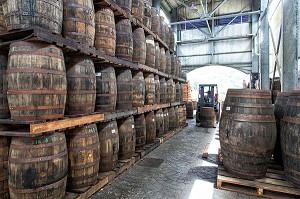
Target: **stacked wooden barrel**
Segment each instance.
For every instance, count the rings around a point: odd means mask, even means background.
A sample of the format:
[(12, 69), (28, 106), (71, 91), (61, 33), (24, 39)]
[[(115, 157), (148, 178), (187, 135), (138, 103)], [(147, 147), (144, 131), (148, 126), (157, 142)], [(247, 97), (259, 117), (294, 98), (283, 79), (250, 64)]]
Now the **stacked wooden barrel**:
[(136, 138), (136, 150), (141, 149), (145, 146), (146, 142), (146, 122), (144, 114), (140, 114), (135, 116), (135, 122)]
[(132, 107), (133, 101), (132, 103), (133, 93), (132, 87), (133, 89), (132, 75), (131, 70), (127, 69), (120, 69), (116, 71), (117, 79), (117, 98), (116, 109), (118, 110), (131, 109)]
[(154, 104), (155, 100), (155, 82), (154, 75), (151, 73), (146, 73), (144, 74), (145, 80), (145, 85), (146, 83), (145, 90), (145, 104), (149, 105)]
[(116, 22), (116, 51), (115, 53), (116, 57), (132, 62), (133, 50), (133, 39), (132, 28), (131, 23), (129, 19), (120, 19), (120, 20)]
[(146, 130), (146, 144), (150, 144), (155, 142), (156, 134), (156, 119), (154, 111), (149, 111), (151, 112), (145, 113)]
[(132, 91), (133, 91), (132, 98), (132, 107), (140, 107), (144, 105), (145, 93), (145, 82), (143, 74), (144, 73), (140, 71), (136, 72), (134, 70), (133, 75), (132, 82), (133, 86)]
[(152, 24), (151, 31), (157, 35), (160, 35), (160, 18), (159, 16), (156, 8), (152, 7), (151, 10), (152, 20)]
[(154, 37), (152, 35), (148, 35), (147, 37), (146, 35), (146, 57), (145, 64), (150, 67), (155, 68), (156, 58), (155, 50), (155, 46)]
[(135, 151), (136, 139), (136, 134), (135, 127), (134, 118), (135, 117), (131, 116), (130, 117), (123, 119), (118, 120), (118, 124), (119, 140), (119, 160), (129, 159), (129, 158), (133, 157)]
[(162, 109), (158, 109), (160, 110), (157, 110), (155, 114), (156, 126), (156, 137), (162, 137), (164, 134), (164, 117)]
[(144, 1), (142, 0), (132, 0), (132, 4), (131, 15), (136, 18), (139, 19), (143, 19), (144, 15)]
[(160, 83), (159, 76), (157, 75), (154, 76), (155, 90), (155, 103), (158, 104), (160, 103)]
[(2, 119), (9, 118), (10, 116), (8, 105), (7, 96), (7, 80), (6, 76), (7, 64), (7, 55), (3, 52), (0, 51), (0, 118)]
[(220, 133), (220, 141), (224, 167), (230, 172), (243, 178), (252, 179), (261, 178), (265, 176), (272, 155), (276, 140), (276, 126), (273, 108), (271, 100), (271, 95), (269, 91), (244, 89), (243, 89), (228, 89), (222, 112), (219, 129)]
[(143, 23), (150, 31), (152, 27), (152, 21), (151, 4), (146, 0), (144, 2), (144, 17), (140, 19), (144, 20), (143, 21)]
[(146, 58), (146, 40), (143, 28), (137, 28), (133, 30), (133, 51), (132, 62), (141, 64), (145, 64)]

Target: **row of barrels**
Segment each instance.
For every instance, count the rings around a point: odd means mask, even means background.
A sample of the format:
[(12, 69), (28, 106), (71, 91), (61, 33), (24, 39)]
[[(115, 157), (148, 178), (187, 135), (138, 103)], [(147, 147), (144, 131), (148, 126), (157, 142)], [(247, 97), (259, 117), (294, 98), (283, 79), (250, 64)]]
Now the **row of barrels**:
[[(18, 0), (5, 0), (1, 6), (0, 16), (1, 30), (13, 30), (25, 28), (31, 26), (38, 26), (52, 31), (57, 34), (62, 34), (67, 38), (73, 39), (85, 45), (94, 46), (98, 49), (103, 50), (110, 55), (124, 56), (123, 53), (128, 54), (132, 54), (132, 43), (134, 39), (131, 28), (127, 30), (124, 24), (131, 26), (131, 22), (128, 20), (115, 20), (113, 11), (108, 8), (99, 8), (95, 11), (93, 0), (88, 0), (84, 1), (78, 0), (60, 0), (52, 1), (34, 0), (30, 1)], [(164, 18), (159, 16), (156, 10), (148, 1), (138, 0), (118, 0), (117, 3), (126, 11), (136, 17), (139, 17), (150, 30), (152, 30), (151, 25), (153, 20), (153, 31), (161, 37), (163, 41), (169, 45), (171, 44), (170, 49), (174, 50), (174, 31), (164, 23)], [(155, 30), (159, 27), (159, 31)]]
[(272, 155), (277, 163), (283, 163), (285, 176), (287, 177), (287, 180), (300, 189), (300, 165), (299, 161), (300, 157), (299, 148), (300, 127), (299, 116), (300, 110), (299, 106), (300, 98), (300, 91), (293, 91), (285, 93), (278, 93), (274, 108), (272, 104), (270, 91), (243, 89), (228, 89), (223, 107), (220, 125), (220, 141), (224, 167), (230, 172), (240, 177), (248, 179), (254, 179), (263, 178), (266, 174)]
[(134, 154), (135, 150), (142, 149), (144, 145), (154, 143), (156, 138), (183, 125), (184, 119), (184, 107), (180, 106), (134, 116), (115, 121), (87, 125), (62, 132), (56, 132), (34, 138), (6, 137), (0, 137), (0, 170), (1, 176), (0, 181), (3, 186), (0, 187), (0, 198), (27, 198), (64, 198), (66, 189), (71, 190), (78, 189), (93, 185), (97, 182), (99, 172), (105, 172), (113, 170), (116, 168), (118, 160), (130, 159)]
[(89, 114), (95, 112), (105, 112), (117, 110), (131, 109), (133, 107), (137, 107), (159, 103), (169, 103), (177, 101), (181, 102), (181, 85), (179, 82), (175, 83), (172, 79), (167, 80), (151, 73), (146, 73), (119, 68), (115, 70), (115, 68), (109, 66), (103, 65), (96, 66), (96, 71), (92, 60), (84, 57), (72, 56), (64, 58), (62, 50), (53, 45), (31, 42), (16, 42), (11, 44), (8, 57), (5, 53), (0, 53), (0, 68), (1, 72), (0, 79), (1, 104), (0, 113), (0, 118), (10, 118), (17, 120), (29, 121), (59, 118), (65, 115)]

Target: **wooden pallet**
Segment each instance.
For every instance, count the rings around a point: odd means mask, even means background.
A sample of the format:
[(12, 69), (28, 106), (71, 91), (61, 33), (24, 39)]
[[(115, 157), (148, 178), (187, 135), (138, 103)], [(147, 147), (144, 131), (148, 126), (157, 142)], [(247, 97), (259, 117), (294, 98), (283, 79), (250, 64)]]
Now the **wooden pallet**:
[(143, 158), (152, 151), (159, 146), (160, 146), (161, 142), (160, 144), (159, 140), (156, 140), (154, 143), (145, 145), (143, 148), (144, 149), (136, 150), (135, 154), (136, 152), (135, 158), (136, 156), (136, 162), (141, 159)]
[(72, 190), (70, 190), (66, 192), (65, 199), (87, 199), (106, 185), (112, 181), (118, 176), (128, 169), (129, 168), (135, 163), (135, 157), (131, 157), (133, 158), (127, 160), (123, 160), (119, 161), (117, 168), (114, 170), (109, 172), (99, 173), (98, 177), (98, 181), (95, 185), (80, 189)]
[(218, 165), (217, 187), (220, 189), (236, 192), (238, 192), (243, 194), (261, 197), (278, 199), (285, 198), (289, 198), (293, 199), (296, 198), (300, 198), (300, 189), (296, 188), (287, 181), (284, 175), (284, 171), (278, 167), (272, 165), (269, 167), (265, 178), (253, 180), (245, 180), (228, 173), (222, 165)]

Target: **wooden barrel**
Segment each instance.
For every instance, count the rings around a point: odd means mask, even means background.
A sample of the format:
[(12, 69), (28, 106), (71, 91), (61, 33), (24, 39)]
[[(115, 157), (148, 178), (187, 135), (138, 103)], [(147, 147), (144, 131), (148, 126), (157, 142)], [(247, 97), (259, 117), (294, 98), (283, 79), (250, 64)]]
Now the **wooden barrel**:
[(97, 124), (98, 131), (99, 135), (100, 145), (100, 162), (99, 171), (102, 172), (107, 172), (115, 169), (117, 165), (118, 160), (119, 144), (119, 138), (117, 122), (114, 120), (115, 121), (105, 122), (101, 122)]
[(64, 0), (63, 3), (63, 9), (64, 7), (63, 16), (63, 33), (66, 38), (70, 38), (79, 42), (82, 44), (90, 46), (94, 46), (95, 36), (95, 12), (94, 7), (93, 0), (87, 0), (83, 1), (79, 0)]
[(96, 124), (90, 124), (82, 127), (77, 127), (74, 129), (66, 131), (67, 144), (68, 148), (68, 155), (69, 163), (68, 176), (67, 187), (70, 189), (77, 189), (86, 187), (92, 185), (94, 185), (97, 181), (99, 169), (100, 153), (100, 146), (97, 128)]
[(67, 71), (67, 97), (65, 113), (68, 115), (89, 114), (94, 112), (95, 108), (96, 94), (96, 79), (94, 66), (93, 61), (89, 59), (72, 56), (69, 61), (66, 65)]
[(133, 51), (132, 62), (133, 62), (141, 64), (145, 64), (146, 58), (146, 40), (144, 30), (143, 28), (137, 28), (133, 30)]
[(7, 73), (8, 88), (7, 95), (12, 120), (23, 120), (27, 121), (51, 119), (63, 117), (65, 108), (67, 89), (66, 74), (63, 54), (62, 50), (53, 45), (30, 42), (15, 42), (10, 45), (8, 68)]
[(176, 75), (177, 77), (181, 77), (182, 72), (181, 71), (182, 69), (180, 60), (177, 58), (177, 62)]
[(175, 123), (177, 123), (176, 114), (174, 107), (170, 107), (168, 110), (169, 116), (169, 130), (171, 131), (176, 129), (177, 128), (177, 124)]
[(169, 131), (169, 116), (168, 109), (167, 108), (163, 110), (164, 124), (164, 134), (167, 134)]
[(167, 91), (167, 83), (165, 79), (166, 78), (161, 78), (160, 81), (160, 103), (165, 104), (167, 100), (167, 94), (168, 96)]
[(155, 142), (156, 136), (156, 124), (155, 115), (154, 111), (151, 111), (144, 114), (145, 115), (146, 129), (146, 144), (151, 144)]
[(169, 34), (170, 40), (169, 49), (172, 51), (176, 50), (175, 49), (175, 37), (174, 32), (172, 28), (173, 27), (169, 27)]
[(8, 178), (8, 169), (7, 171), (8, 165), (9, 147), (10, 138), (1, 136), (0, 139), (0, 198), (7, 199), (9, 199), (9, 195)]
[(119, 140), (119, 158), (120, 160), (129, 159), (133, 156), (135, 151), (136, 137), (135, 125), (133, 116), (130, 116), (130, 117), (123, 119), (118, 120), (118, 124)]
[(164, 117), (162, 109), (159, 109), (159, 110), (155, 112), (156, 122), (156, 137), (162, 137), (164, 134)]
[(181, 86), (181, 85), (178, 81), (175, 85), (176, 91), (175, 97), (176, 96), (175, 100), (176, 102), (180, 102), (181, 100), (182, 93)]
[(173, 87), (172, 83), (173, 85), (173, 80), (171, 79), (169, 79), (166, 84), (166, 103), (172, 103), (172, 97)]
[(9, 161), (8, 166), (9, 176), (9, 182), (10, 198), (57, 198), (62, 199), (64, 198), (67, 180), (68, 168), (68, 154), (66, 141), (64, 133), (52, 133), (32, 138), (18, 137), (12, 137), (9, 154)]
[(300, 156), (299, 151), (300, 135), (299, 126), (300, 128), (299, 116), (300, 106), (299, 108), (300, 95), (300, 91), (298, 90), (296, 91), (291, 91), (287, 102), (285, 111), (281, 126), (280, 136), (281, 142), (282, 155), (285, 175), (288, 181), (298, 188), (300, 188), (300, 180), (299, 176), (300, 170), (300, 161), (299, 163)]
[(194, 110), (192, 101), (187, 101), (186, 103), (185, 101), (186, 110), (187, 118), (193, 118), (194, 117), (193, 114), (193, 110)]
[(147, 37), (146, 35), (146, 56), (145, 65), (149, 66), (150, 67), (155, 68), (155, 58), (156, 60), (155, 53), (155, 46), (154, 37), (152, 35), (148, 35)]
[(4, 19), (4, 15), (2, 5), (2, 3), (0, 3), (0, 33), (6, 32), (5, 22)]
[(155, 88), (155, 82), (154, 75), (151, 73), (144, 73), (145, 83), (145, 105), (150, 105), (155, 103), (155, 95), (156, 97)]
[(171, 73), (170, 74), (174, 76), (176, 76), (177, 72), (177, 59), (175, 55), (171, 55)]
[(143, 74), (143, 72), (139, 71), (133, 71), (133, 77), (132, 81), (133, 87), (133, 92), (132, 107), (140, 107), (144, 105), (145, 95), (145, 82)]
[(122, 19), (116, 22), (116, 50), (115, 55), (120, 58), (128, 61), (132, 62), (133, 50), (133, 36), (131, 23), (129, 19)]
[(144, 0), (132, 0), (132, 4), (131, 13), (132, 16), (139, 20), (143, 19), (144, 15)]
[(273, 155), (274, 159), (277, 164), (283, 165), (282, 155), (280, 139), (281, 131), (281, 123), (283, 119), (287, 104), (289, 96), (290, 95), (289, 92), (279, 92), (276, 99), (274, 107), (274, 113), (276, 121), (277, 133), (276, 143), (274, 149)]
[(114, 15), (113, 11), (109, 8), (99, 8), (95, 14), (95, 48), (101, 51), (104, 51), (104, 53), (111, 56), (115, 56), (116, 44), (116, 29)]
[(29, 1), (21, 0), (7, 0), (3, 2), (3, 9), (5, 25), (8, 31), (12, 30), (21, 29), (31, 26), (38, 26), (46, 29), (58, 34), (61, 34), (62, 29), (63, 13), (63, 0), (51, 0), (47, 1), (41, 0), (33, 0)]
[(156, 74), (154, 78), (155, 86), (155, 103), (158, 104), (160, 103), (160, 82), (158, 74), (157, 76)]
[(132, 75), (131, 70), (127, 69), (119, 69), (116, 71), (117, 81), (117, 100), (116, 109), (118, 110), (131, 109), (132, 107), (133, 92), (133, 88)]
[(165, 24), (164, 17), (160, 16), (160, 38), (164, 43), (166, 40)]
[(116, 3), (124, 9), (127, 13), (131, 13), (132, 5), (132, 0), (116, 0)]
[(10, 114), (8, 106), (7, 95), (7, 79), (6, 75), (7, 65), (7, 55), (5, 52), (1, 52), (0, 50), (0, 119), (5, 119), (10, 117)]
[(161, 72), (165, 72), (166, 70), (166, 58), (165, 49), (164, 48), (160, 48), (160, 65), (159, 69)]
[(222, 115), (220, 123), (220, 140), (223, 158), (224, 167), (230, 172), (240, 177), (250, 179), (262, 178), (266, 175), (267, 167), (268, 167), (276, 140), (276, 128), (274, 112), (271, 102), (271, 95), (269, 91), (244, 89), (243, 89), (228, 89), (222, 112)]
[(166, 66), (165, 73), (170, 74), (171, 74), (171, 57), (170, 52), (168, 49), (165, 54), (166, 58)]
[(143, 23), (150, 31), (152, 27), (152, 17), (151, 8), (151, 4), (147, 1), (145, 0), (144, 3), (144, 12)]
[(159, 44), (158, 42), (155, 42), (155, 68), (159, 70), (160, 69), (161, 61), (161, 56), (160, 52), (161, 53), (160, 49)]
[(96, 69), (96, 104), (95, 111), (98, 112), (107, 112), (114, 111), (116, 108), (117, 94), (117, 84), (116, 79), (115, 70), (113, 67), (101, 65), (100, 66), (98, 65)]
[(175, 126), (177, 129), (180, 125), (179, 126), (179, 121), (180, 117), (179, 119), (180, 111), (178, 106), (176, 106), (175, 108), (174, 106), (175, 112), (175, 119), (176, 123), (175, 121)]
[(170, 46), (170, 38), (169, 27), (166, 23), (164, 27), (165, 28), (165, 32), (166, 36), (165, 42), (168, 47)]
[(186, 109), (185, 105), (182, 105), (178, 107), (179, 115), (179, 126), (181, 127), (185, 127), (186, 125)]
[(136, 138), (136, 150), (142, 149), (145, 146), (146, 142), (146, 123), (144, 114), (139, 114), (141, 115), (137, 115), (134, 117), (135, 121)]
[(172, 84), (171, 97), (171, 102), (175, 102), (176, 100), (176, 85), (174, 81), (172, 79)]
[(159, 36), (160, 34), (160, 18), (159, 16), (156, 8), (152, 7), (151, 10), (151, 18), (152, 24), (151, 31), (157, 35)]

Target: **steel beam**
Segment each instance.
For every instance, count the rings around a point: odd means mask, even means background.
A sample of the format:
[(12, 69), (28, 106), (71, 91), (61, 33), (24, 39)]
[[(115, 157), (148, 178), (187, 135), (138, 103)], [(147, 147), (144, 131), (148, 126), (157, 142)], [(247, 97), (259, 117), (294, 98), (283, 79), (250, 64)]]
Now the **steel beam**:
[[(258, 39), (259, 39), (258, 35), (255, 34), (258, 32), (259, 26), (258, 19), (258, 15), (252, 15), (251, 17), (252, 21), (251, 25), (252, 33), (253, 34), (255, 35), (252, 40), (252, 73), (259, 73), (259, 54), (258, 56), (259, 43)], [(258, 0), (255, 1), (257, 2), (253, 2), (252, 9), (258, 9), (259, 4)]]
[(228, 0), (223, 0), (212, 12), (208, 15), (211, 16), (224, 4), (224, 3)]
[(286, 91), (293, 90), (297, 89), (298, 69), (298, 55), (299, 51), (298, 47), (299, 41), (299, 23), (298, 19), (299, 11), (299, 0), (283, 0), (283, 57), (283, 61), (282, 74), (283, 78), (282, 83), (283, 89), (281, 90)]
[(200, 19), (188, 20), (176, 22), (170, 23), (172, 25), (181, 24), (197, 22), (216, 19), (231, 18), (229, 17), (243, 16), (257, 14), (258, 14), (262, 11), (257, 10), (259, 11), (254, 11), (242, 13), (231, 14), (218, 16), (212, 17), (201, 17)]
[(260, 40), (260, 63), (261, 85), (261, 89), (269, 90), (270, 89), (269, 72), (269, 67), (270, 69), (269, 62), (269, 43), (270, 45), (269, 38), (269, 29), (268, 12), (269, 8), (268, 5), (268, 1), (261, 1), (261, 10), (265, 12), (264, 13), (260, 20), (261, 20), (261, 24), (260, 35), (261, 35)]
[(231, 36), (225, 37), (211, 38), (201, 39), (189, 40), (183, 41), (179, 41), (175, 42), (178, 44), (182, 44), (199, 43), (206, 43), (212, 41), (218, 41), (227, 40), (240, 39), (251, 38), (255, 35), (249, 34), (245, 35)]
[[(237, 51), (233, 52), (226, 52), (214, 53), (214, 55), (218, 55), (231, 54), (239, 54), (246, 53), (250, 53), (253, 51)], [(176, 56), (180, 58), (183, 57), (181, 58), (188, 57), (195, 57), (208, 56), (212, 54), (210, 53), (206, 53), (208, 54), (198, 54), (190, 55), (178, 56)]]

